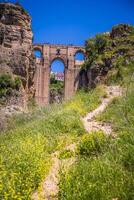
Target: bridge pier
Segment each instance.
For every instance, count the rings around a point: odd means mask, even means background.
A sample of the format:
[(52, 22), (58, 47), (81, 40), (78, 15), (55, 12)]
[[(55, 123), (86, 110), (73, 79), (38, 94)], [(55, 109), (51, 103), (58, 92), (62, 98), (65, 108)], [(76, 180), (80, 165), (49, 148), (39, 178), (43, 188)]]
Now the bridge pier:
[(35, 87), (36, 91), (35, 95), (36, 101), (39, 106), (44, 106), (48, 104), (49, 104), (49, 94), (50, 78), (51, 64), (55, 59), (59, 59), (63, 61), (65, 68), (64, 77), (65, 81), (64, 88), (64, 98), (67, 99), (71, 97), (75, 92), (77, 89), (79, 85), (79, 74), (80, 68), (83, 63), (84, 62), (78, 63), (75, 62), (75, 55), (77, 52), (81, 52), (85, 54), (85, 50), (84, 47), (78, 46), (74, 46), (56, 45), (52, 45), (48, 44), (42, 45), (38, 44), (33, 46), (33, 50), (39, 50), (41, 53), (42, 57), (36, 59), (37, 67), (35, 75)]

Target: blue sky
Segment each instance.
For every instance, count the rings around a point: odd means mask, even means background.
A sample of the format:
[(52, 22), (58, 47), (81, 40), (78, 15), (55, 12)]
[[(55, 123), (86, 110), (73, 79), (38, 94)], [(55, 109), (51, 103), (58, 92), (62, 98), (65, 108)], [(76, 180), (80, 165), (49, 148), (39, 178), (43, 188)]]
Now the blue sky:
[(32, 17), (32, 27), (34, 34), (34, 42), (42, 42), (59, 43), (68, 44), (83, 45), (85, 40), (90, 37), (95, 35), (97, 33), (109, 31), (113, 25), (120, 23), (127, 23), (134, 24), (134, 0), (36, 0), (38, 1), (32, 0), (20, 0), (21, 3), (29, 12)]
[(20, 0), (20, 2), (30, 14), (32, 18), (32, 27), (34, 35), (34, 43), (43, 43), (47, 42), (52, 43), (83, 45), (86, 39), (93, 36), (98, 33), (105, 32), (111, 30), (111, 26), (121, 23), (127, 23), (134, 24), (134, 0), (37, 0), (39, 1), (31, 0)]

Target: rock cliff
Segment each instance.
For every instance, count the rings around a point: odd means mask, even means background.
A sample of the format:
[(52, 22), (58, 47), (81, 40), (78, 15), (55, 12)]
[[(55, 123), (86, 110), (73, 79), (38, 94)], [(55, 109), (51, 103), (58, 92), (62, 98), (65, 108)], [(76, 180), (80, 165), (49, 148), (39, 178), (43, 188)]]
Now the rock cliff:
[(130, 25), (126, 24), (121, 24), (113, 27), (111, 32), (95, 35), (97, 36), (86, 41), (86, 49), (87, 59), (80, 73), (80, 87), (85, 87), (90, 88), (95, 87), (97, 83), (101, 82), (105, 82), (105, 81), (108, 76), (106, 76), (110, 71), (114, 70), (114, 78), (117, 79), (119, 75), (120, 69), (121, 66), (125, 66), (129, 64), (132, 61), (134, 61), (134, 27)]
[(27, 99), (29, 95), (34, 93), (33, 82), (34, 75), (36, 66), (35, 65), (35, 61), (34, 57), (32, 53), (32, 42), (33, 34), (31, 28), (31, 18), (27, 12), (19, 5), (18, 4), (4, 3), (0, 3), (0, 74), (7, 73), (17, 76), (19, 76), (22, 82), (22, 90), (24, 95), (23, 96), (26, 102), (26, 98)]

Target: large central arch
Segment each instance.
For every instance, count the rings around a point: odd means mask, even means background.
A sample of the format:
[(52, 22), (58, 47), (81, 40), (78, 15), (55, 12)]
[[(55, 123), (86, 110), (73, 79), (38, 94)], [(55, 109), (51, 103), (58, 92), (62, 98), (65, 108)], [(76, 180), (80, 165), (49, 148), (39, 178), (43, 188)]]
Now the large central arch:
[(65, 89), (64, 85), (65, 87), (65, 64), (63, 60), (59, 58), (56, 58), (52, 61), (50, 71), (51, 69), (50, 81), (49, 98), (49, 102), (52, 103), (57, 102), (55, 103), (60, 103), (62, 102), (64, 98)]
[(51, 64), (55, 59), (59, 59), (63, 61), (65, 68), (64, 76), (65, 80), (64, 98), (66, 99), (71, 97), (77, 89), (78, 87), (78, 83), (79, 79), (78, 79), (80, 68), (80, 67), (83, 63), (83, 61), (79, 61), (75, 60), (75, 56), (77, 52), (83, 52), (84, 55), (85, 53), (85, 48), (80, 46), (76, 46), (68, 45), (70, 46), (60, 45), (43, 44), (45, 45), (38, 44), (34, 44), (36, 45), (33, 45), (33, 51), (37, 50), (41, 52), (41, 56), (40, 58), (36, 58), (37, 65), (37, 69), (35, 75), (35, 85), (36, 93), (35, 95), (37, 103), (41, 106), (43, 106), (49, 103), (49, 92), (50, 72), (50, 68)]

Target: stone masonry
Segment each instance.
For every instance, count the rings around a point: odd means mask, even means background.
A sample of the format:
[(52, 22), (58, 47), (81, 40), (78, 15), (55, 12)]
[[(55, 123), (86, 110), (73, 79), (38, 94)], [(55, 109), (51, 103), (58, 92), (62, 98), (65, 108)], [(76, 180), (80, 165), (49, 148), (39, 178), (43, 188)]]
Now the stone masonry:
[(38, 44), (34, 44), (36, 45), (33, 45), (33, 51), (36, 50), (40, 51), (42, 56), (40, 57), (42, 58), (37, 58), (36, 61), (37, 67), (35, 75), (35, 85), (36, 91), (35, 96), (37, 103), (41, 106), (43, 106), (49, 103), (49, 91), (50, 77), (51, 65), (53, 61), (57, 59), (61, 60), (64, 64), (65, 69), (64, 70), (64, 77), (65, 81), (64, 88), (64, 98), (67, 99), (71, 97), (77, 89), (79, 84), (79, 77), (80, 67), (83, 63), (85, 61), (75, 61), (75, 57), (76, 53), (80, 52), (85, 53), (85, 51), (84, 47), (80, 46), (75, 46), (69, 45), (71, 46), (59, 45), (43, 44), (45, 45)]
[[(49, 103), (49, 96), (50, 70), (52, 62), (56, 59), (60, 59), (64, 64), (64, 75), (65, 79), (64, 90), (64, 98), (66, 99), (72, 96), (77, 89), (79, 84), (79, 76), (80, 66), (84, 63), (79, 61), (75, 61), (75, 57), (76, 53), (80, 52), (85, 53), (85, 48), (80, 46), (76, 46), (68, 45), (70, 46), (61, 45), (39, 44), (32, 44), (33, 34), (31, 28), (31, 18), (27, 12), (20, 5), (11, 3), (0, 3), (0, 74), (7, 73), (11, 74), (14, 76), (18, 76), (21, 78), (23, 87), (21, 92), (23, 96), (25, 106), (29, 97), (35, 97), (38, 105), (43, 106)], [(42, 55), (40, 59), (34, 57), (34, 50), (39, 50)]]

